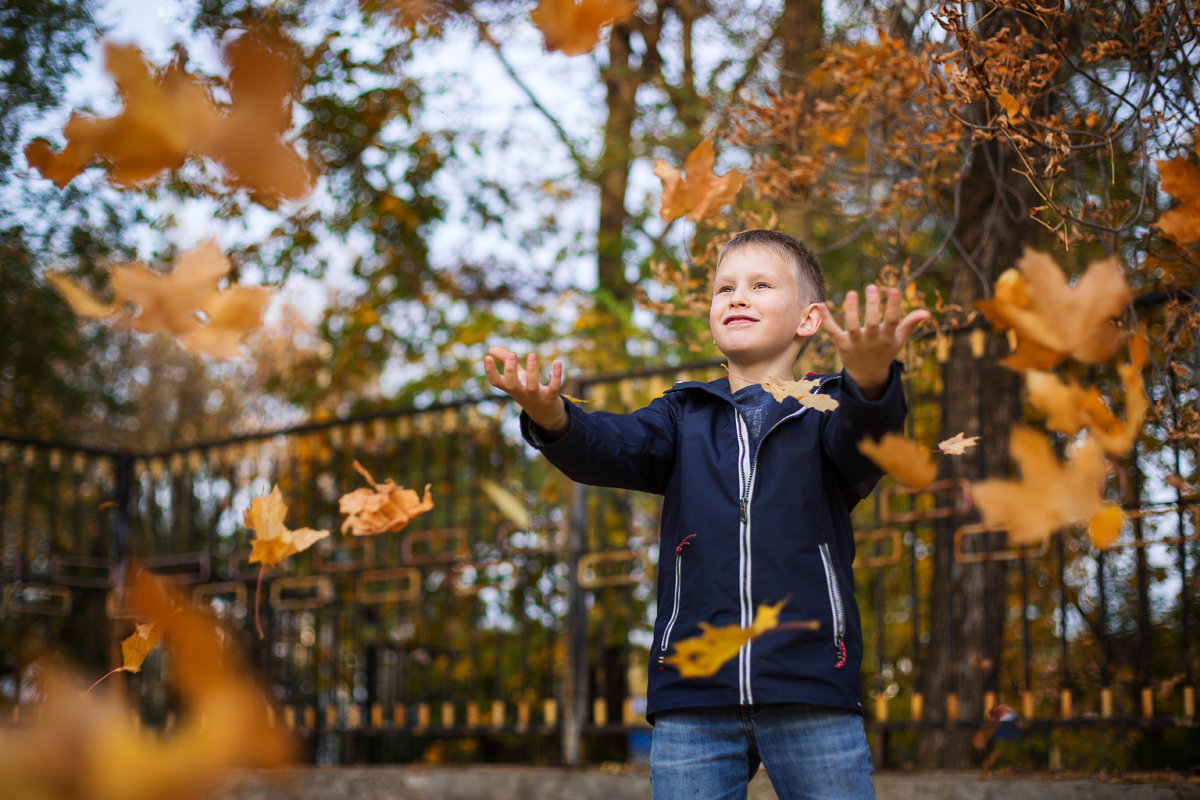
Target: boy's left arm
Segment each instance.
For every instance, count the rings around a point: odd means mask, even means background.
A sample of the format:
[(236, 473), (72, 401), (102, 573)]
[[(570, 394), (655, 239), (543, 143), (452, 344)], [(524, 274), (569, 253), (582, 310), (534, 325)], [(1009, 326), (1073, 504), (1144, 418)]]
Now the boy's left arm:
[(888, 291), (886, 307), (882, 308), (879, 290), (872, 284), (865, 289), (865, 305), (861, 319), (857, 292), (848, 292), (845, 305), (845, 327), (840, 326), (826, 306), (819, 306), (823, 325), (832, 337), (844, 365), (843, 384), (839, 393), (839, 406), (826, 422), (822, 436), (826, 451), (837, 465), (843, 477), (860, 497), (865, 496), (881, 475), (877, 466), (858, 450), (857, 443), (866, 436), (877, 438), (888, 432), (902, 428), (906, 410), (900, 375), (902, 368), (895, 358), (916, 328), (930, 316), (926, 309), (916, 309), (901, 319), (901, 298), (899, 289), (893, 288)]

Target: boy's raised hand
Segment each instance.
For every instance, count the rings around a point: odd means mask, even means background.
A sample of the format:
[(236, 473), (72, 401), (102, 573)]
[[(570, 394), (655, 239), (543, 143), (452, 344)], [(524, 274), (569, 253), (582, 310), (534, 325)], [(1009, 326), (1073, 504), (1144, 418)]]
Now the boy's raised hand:
[(883, 393), (889, 376), (891, 363), (916, 328), (930, 316), (929, 311), (923, 308), (912, 311), (901, 320), (901, 294), (898, 288), (889, 288), (885, 310), (881, 310), (880, 290), (873, 284), (867, 286), (864, 293), (866, 303), (863, 318), (860, 322), (858, 294), (853, 290), (847, 294), (845, 304), (845, 328), (839, 326), (825, 303), (818, 306), (823, 325), (833, 338), (847, 374), (867, 399), (878, 399)]
[(490, 348), (484, 360), (485, 372), (490, 383), (513, 398), (534, 422), (549, 433), (555, 435), (564, 432), (568, 426), (569, 420), (560, 392), (562, 384), (562, 363), (557, 361), (553, 362), (549, 384), (540, 383), (537, 354), (533, 353), (528, 354), (524, 370), (519, 366), (517, 354), (503, 347), (495, 346)]

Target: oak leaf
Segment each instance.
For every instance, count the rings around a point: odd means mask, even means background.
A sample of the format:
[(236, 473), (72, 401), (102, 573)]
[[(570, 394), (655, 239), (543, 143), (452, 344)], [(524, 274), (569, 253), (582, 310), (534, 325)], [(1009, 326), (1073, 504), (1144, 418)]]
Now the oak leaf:
[(1179, 205), (1163, 213), (1154, 225), (1165, 235), (1182, 244), (1200, 240), (1200, 167), (1183, 158), (1156, 161), (1161, 180), (1160, 186), (1163, 191), (1173, 196), (1179, 201)]
[(925, 488), (936, 478), (937, 467), (931, 460), (927, 451), (915, 442), (897, 433), (886, 433), (878, 440), (866, 437), (857, 443), (858, 449), (882, 469), (905, 485), (917, 490)]
[(948, 455), (962, 455), (968, 450), (974, 447), (980, 437), (976, 436), (966, 437), (960, 432), (951, 437), (942, 441), (937, 446), (942, 453)]
[(583, 55), (590, 52), (599, 41), (602, 30), (605, 26), (619, 24), (629, 19), (637, 8), (637, 0), (541, 0), (531, 14), (532, 23), (542, 32), (546, 50), (551, 51), (560, 51), (569, 56)]
[(745, 178), (744, 174), (734, 169), (719, 177), (714, 174), (715, 153), (710, 139), (706, 138), (687, 156), (683, 174), (660, 159), (656, 163), (654, 174), (660, 178), (664, 189), (660, 217), (665, 221), (671, 221), (685, 215), (694, 221), (699, 221), (716, 214), (726, 205), (733, 202)]
[[(1019, 480), (991, 479), (971, 484), (970, 494), (986, 526), (1007, 529), (1011, 545), (1036, 544), (1060, 528), (1080, 522), (1085, 522), (1100, 514), (1110, 515), (1101, 495), (1102, 484), (1107, 471), (1099, 444), (1088, 438), (1074, 450), (1065, 464), (1060, 464), (1048, 440), (1032, 429), (1017, 426), (1011, 433), (1010, 452), (1021, 473)], [(1103, 515), (1098, 525), (1109, 518)]]
[(838, 407), (838, 401), (830, 395), (816, 393), (820, 386), (819, 379), (803, 379), (796, 381), (791, 381), (767, 376), (761, 386), (778, 401), (782, 402), (786, 397), (793, 397), (802, 405), (820, 411), (832, 411)]
[(781, 610), (787, 602), (786, 598), (773, 605), (764, 603), (759, 605), (751, 625), (745, 628), (738, 624), (716, 627), (703, 622), (698, 623), (703, 633), (696, 636), (676, 642), (672, 653), (663, 659), (664, 663), (675, 666), (683, 678), (712, 676), (727, 662), (736, 656), (739, 650), (751, 640), (769, 631), (790, 628), (819, 629), (819, 621), (797, 621), (780, 625), (779, 618)]
[(384, 484), (376, 483), (372, 475), (356, 460), (352, 466), (374, 487), (370, 489), (359, 488), (339, 498), (339, 511), (348, 515), (341, 525), (342, 533), (350, 532), (354, 536), (374, 535), (401, 530), (416, 516), (434, 508), (430, 492), (431, 484), (426, 484), (423, 497), (419, 498), (416, 492), (396, 484), (389, 478)]
[(1050, 369), (1067, 356), (1086, 363), (1099, 363), (1111, 356), (1119, 342), (1121, 331), (1113, 322), (1127, 308), (1133, 296), (1114, 258), (1092, 262), (1074, 287), (1069, 286), (1060, 268), (1048, 254), (1028, 249), (1017, 264), (1019, 271), (1008, 270), (997, 280), (994, 297), (976, 303), (998, 331), (1015, 330), (1018, 343), (1016, 350), (1004, 363), (1013, 370)]

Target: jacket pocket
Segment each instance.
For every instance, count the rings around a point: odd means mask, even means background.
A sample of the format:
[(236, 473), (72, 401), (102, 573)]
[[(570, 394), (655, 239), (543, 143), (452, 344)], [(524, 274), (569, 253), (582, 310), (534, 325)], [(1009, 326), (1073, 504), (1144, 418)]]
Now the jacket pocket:
[(670, 645), (670, 641), (673, 628), (677, 620), (681, 604), (681, 588), (683, 551), (691, 542), (695, 534), (685, 536), (675, 549), (674, 576), (674, 590), (670, 616), (664, 629), (661, 642), (659, 659), (660, 663), (667, 652)]
[(844, 640), (845, 632), (845, 609), (833, 562), (828, 543), (819, 543), (819, 550), (824, 570), (833, 626), (833, 642), (836, 660), (834, 666), (839, 669), (843, 667), (847, 658)]

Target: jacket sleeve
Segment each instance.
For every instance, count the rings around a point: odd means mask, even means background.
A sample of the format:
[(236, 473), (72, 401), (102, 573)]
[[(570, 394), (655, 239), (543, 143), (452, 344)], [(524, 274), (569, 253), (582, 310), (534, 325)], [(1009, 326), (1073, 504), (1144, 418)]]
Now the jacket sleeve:
[(569, 421), (568, 429), (555, 439), (522, 412), (520, 419), (521, 431), (526, 441), (541, 452), (556, 467), (574, 481), (592, 485), (629, 489), (664, 494), (674, 470), (679, 416), (678, 400), (666, 396), (657, 398), (647, 406), (630, 414), (619, 414), (604, 412), (583, 412), (572, 402), (565, 400)]
[(898, 362), (893, 362), (883, 395), (877, 401), (869, 401), (864, 398), (858, 388), (843, 371), (836, 394), (839, 406), (823, 418), (822, 447), (826, 455), (833, 463), (848, 487), (858, 499), (866, 497), (883, 474), (883, 470), (858, 450), (857, 443), (868, 436), (878, 440), (884, 433), (902, 431), (907, 409), (901, 377), (902, 365)]

